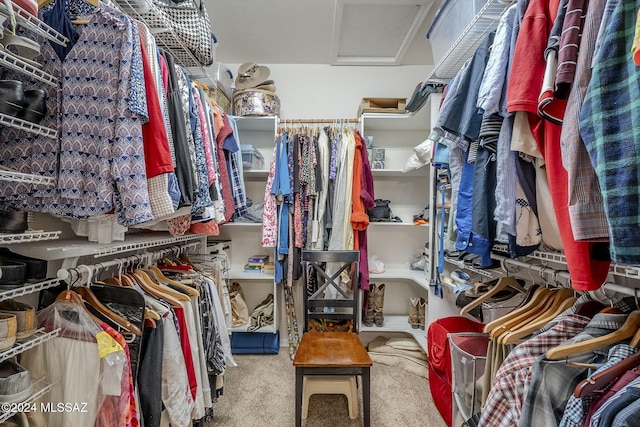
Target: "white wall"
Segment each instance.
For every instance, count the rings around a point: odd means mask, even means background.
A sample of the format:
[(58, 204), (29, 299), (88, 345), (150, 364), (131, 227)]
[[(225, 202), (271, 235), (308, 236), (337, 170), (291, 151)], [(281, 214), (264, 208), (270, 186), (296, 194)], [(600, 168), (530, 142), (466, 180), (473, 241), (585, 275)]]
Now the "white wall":
[[(357, 118), (357, 112), (361, 99), (370, 97), (410, 98), (415, 87), (426, 78), (432, 66), (333, 66), (321, 64), (258, 64), (268, 66), (271, 72), (270, 77), (276, 83), (276, 93), (281, 101), (281, 118), (294, 119)], [(235, 75), (240, 64), (226, 64)]]

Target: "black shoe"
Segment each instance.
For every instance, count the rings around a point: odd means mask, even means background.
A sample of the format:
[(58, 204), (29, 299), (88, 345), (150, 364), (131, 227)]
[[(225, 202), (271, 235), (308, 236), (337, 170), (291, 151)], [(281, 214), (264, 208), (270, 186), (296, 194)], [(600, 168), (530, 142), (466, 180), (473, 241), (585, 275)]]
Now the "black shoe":
[(46, 114), (46, 94), (44, 90), (40, 89), (24, 90), (24, 107), (18, 115), (18, 118), (37, 124), (43, 120)]
[(7, 248), (0, 248), (0, 257), (9, 260), (21, 262), (26, 264), (26, 269), (25, 278), (27, 281), (34, 280), (42, 280), (46, 278), (47, 270), (47, 261), (29, 257), (12, 252)]
[(27, 212), (9, 211), (0, 211), (0, 233), (22, 233), (27, 230), (28, 226), (27, 217)]
[(0, 288), (11, 289), (23, 285), (25, 282), (26, 264), (21, 262), (5, 259), (0, 256), (0, 268), (1, 272), (0, 283)]
[(0, 80), (0, 113), (14, 117), (21, 112), (24, 104), (24, 95), (22, 82), (15, 80)]

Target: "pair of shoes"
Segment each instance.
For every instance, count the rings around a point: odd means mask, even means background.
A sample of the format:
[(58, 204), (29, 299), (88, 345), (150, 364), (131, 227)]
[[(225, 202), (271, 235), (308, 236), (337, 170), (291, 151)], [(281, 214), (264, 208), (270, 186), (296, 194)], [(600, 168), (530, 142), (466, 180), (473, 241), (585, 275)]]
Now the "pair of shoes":
[(426, 314), (426, 300), (421, 297), (416, 297), (414, 298), (410, 298), (409, 312), (409, 316), (408, 321), (413, 329), (419, 329), (425, 330)]
[(0, 402), (5, 403), (16, 403), (26, 400), (33, 392), (33, 387), (29, 372), (13, 359), (9, 359), (0, 363)]
[(383, 326), (384, 320), (383, 308), (384, 302), (385, 284), (377, 285), (371, 282), (371, 289), (367, 291), (365, 296), (366, 300), (363, 315), (363, 324), (366, 326), (373, 326), (374, 324), (379, 327)]
[(0, 258), (3, 259), (20, 262), (26, 264), (25, 280), (28, 282), (32, 282), (44, 280), (46, 278), (47, 266), (47, 261), (26, 256), (15, 253), (6, 248), (0, 248)]
[(22, 82), (15, 80), (0, 80), (0, 113), (30, 122), (36, 124), (40, 123), (46, 114), (46, 94), (44, 90), (40, 89), (23, 90)]
[[(0, 233), (23, 233), (28, 229), (28, 225), (27, 212), (11, 211), (4, 211), (0, 210)], [(0, 111), (2, 107), (2, 101), (1, 88), (0, 91)]]
[(16, 324), (17, 328), (15, 334), (16, 339), (19, 341), (25, 340), (34, 334), (36, 330), (36, 312), (33, 306), (13, 300), (6, 300), (1, 302), (0, 303), (0, 315), (14, 316), (16, 319)]

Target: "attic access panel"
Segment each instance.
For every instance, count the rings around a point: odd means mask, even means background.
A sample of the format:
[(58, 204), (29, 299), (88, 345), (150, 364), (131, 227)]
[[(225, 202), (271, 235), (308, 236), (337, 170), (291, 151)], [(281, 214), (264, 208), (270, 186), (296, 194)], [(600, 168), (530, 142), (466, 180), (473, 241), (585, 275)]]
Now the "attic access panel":
[(331, 60), (331, 65), (399, 65), (433, 3), (433, 0), (397, 0), (393, 1), (375, 0), (337, 0), (334, 21)]

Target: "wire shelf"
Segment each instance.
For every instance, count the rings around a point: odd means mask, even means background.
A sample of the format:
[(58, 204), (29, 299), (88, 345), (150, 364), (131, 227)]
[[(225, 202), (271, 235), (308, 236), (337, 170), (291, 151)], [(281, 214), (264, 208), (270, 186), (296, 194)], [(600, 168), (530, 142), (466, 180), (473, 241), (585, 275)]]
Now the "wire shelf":
[(33, 284), (28, 284), (19, 288), (9, 290), (0, 292), (0, 301), (2, 301), (30, 294), (46, 289), (54, 287), (59, 285), (60, 281), (57, 279), (51, 279)]
[(55, 185), (55, 179), (51, 177), (22, 173), (0, 166), (0, 181), (6, 181), (35, 184), (50, 185)]
[(93, 255), (95, 258), (131, 251), (178, 243), (192, 240), (201, 239), (202, 235), (192, 234), (179, 236), (174, 236), (159, 238), (152, 236), (128, 236), (127, 241), (119, 244), (113, 244), (97, 249)]
[(451, 78), (455, 76), (467, 59), (471, 58), (478, 47), (489, 33), (497, 28), (500, 17), (503, 11), (512, 4), (501, 0), (488, 0), (486, 3), (449, 49), (444, 56), (434, 68), (426, 80), (427, 82), (438, 83), (447, 83)]
[(57, 337), (61, 329), (59, 328), (48, 332), (44, 332), (44, 328), (40, 328), (30, 337), (24, 342), (18, 344), (14, 346), (10, 349), (1, 353), (0, 354), (0, 362), (20, 354), (25, 351), (43, 343), (51, 339)]
[(0, 49), (0, 64), (15, 71), (20, 72), (52, 86), (58, 87), (58, 79), (55, 77), (28, 63)]
[(59, 238), (61, 234), (61, 231), (25, 231), (27, 232), (16, 234), (0, 234), (0, 244), (4, 245), (7, 244), (17, 243), (32, 242), (48, 240), (54, 240)]
[[(55, 139), (57, 138), (57, 131), (53, 129), (42, 126), (20, 119), (13, 117), (0, 113), (0, 124), (34, 133), (43, 136)], [(0, 50), (0, 56), (2, 53)]]
[[(48, 383), (45, 377), (43, 377), (33, 383), (33, 387), (35, 391), (30, 397), (22, 402), (20, 402), (15, 406), (29, 406), (35, 402), (38, 399), (50, 391), (53, 385), (53, 384)], [(0, 413), (0, 424), (10, 418), (18, 412), (12, 411)], [(37, 408), (38, 410), (41, 408)]]
[[(62, 46), (66, 46), (69, 40), (68, 38), (64, 36), (24, 9), (15, 3), (12, 6), (15, 12), (16, 22), (33, 32), (41, 36)], [(0, 3), (0, 12), (4, 12), (5, 14), (9, 14), (9, 10), (4, 3)]]
[(445, 256), (445, 261), (456, 266), (461, 269), (469, 271), (488, 279), (491, 280), (505, 276), (506, 274), (505, 272), (499, 269), (480, 269), (464, 263), (464, 261), (460, 260), (453, 259)]

